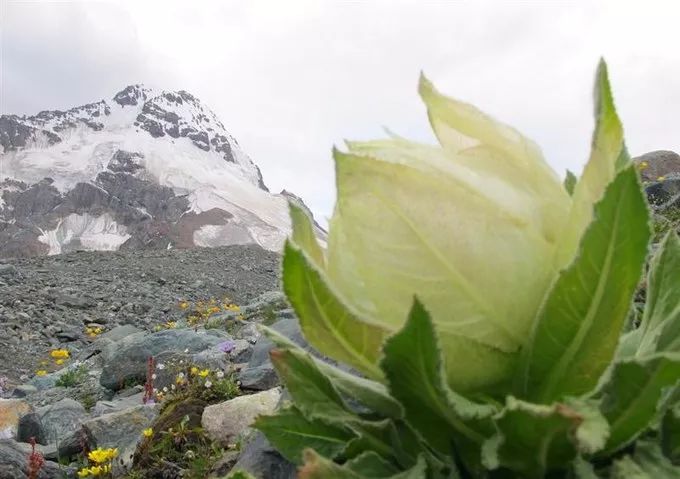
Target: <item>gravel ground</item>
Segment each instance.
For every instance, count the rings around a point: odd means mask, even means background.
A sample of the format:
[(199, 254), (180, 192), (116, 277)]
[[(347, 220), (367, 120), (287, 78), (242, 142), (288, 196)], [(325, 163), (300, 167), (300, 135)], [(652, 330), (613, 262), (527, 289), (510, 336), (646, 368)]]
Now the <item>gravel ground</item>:
[(118, 325), (131, 324), (139, 328), (151, 330), (157, 325), (182, 318), (186, 314), (177, 306), (180, 300), (194, 301), (203, 299), (227, 297), (237, 304), (244, 304), (264, 292), (279, 289), (279, 255), (251, 245), (159, 251), (155, 250), (127, 252), (77, 252), (62, 255), (0, 261), (0, 377), (6, 376), (15, 381), (34, 372), (50, 348), (65, 346), (72, 350), (82, 348), (87, 342), (85, 327), (91, 324), (100, 325), (106, 330)]

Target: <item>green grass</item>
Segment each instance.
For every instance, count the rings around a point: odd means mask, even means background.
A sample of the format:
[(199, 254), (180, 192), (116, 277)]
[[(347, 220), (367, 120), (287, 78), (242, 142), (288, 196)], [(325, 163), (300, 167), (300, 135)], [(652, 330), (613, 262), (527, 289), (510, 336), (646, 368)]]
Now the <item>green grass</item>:
[(80, 384), (86, 380), (88, 372), (86, 367), (83, 365), (81, 365), (76, 368), (71, 369), (62, 374), (58, 379), (55, 384), (56, 386), (65, 388), (74, 387)]
[(88, 412), (94, 407), (97, 401), (95, 394), (94, 394), (90, 392), (82, 395), (79, 399), (79, 401)]

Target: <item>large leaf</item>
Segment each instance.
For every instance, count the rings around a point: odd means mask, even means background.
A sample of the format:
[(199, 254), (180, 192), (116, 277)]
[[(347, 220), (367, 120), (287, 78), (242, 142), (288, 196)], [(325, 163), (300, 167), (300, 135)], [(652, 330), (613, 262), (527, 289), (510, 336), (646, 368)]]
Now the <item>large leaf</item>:
[(595, 130), (593, 134), (590, 157), (580, 178), (574, 188), (568, 226), (560, 237), (556, 262), (558, 268), (564, 267), (570, 264), (578, 250), (582, 236), (593, 218), (593, 206), (602, 198), (607, 187), (618, 171), (627, 166), (629, 159), (624, 142), (622, 125), (615, 108), (605, 61), (601, 61), (597, 71), (594, 92), (594, 102)]
[(535, 209), (545, 214), (549, 205), (563, 216), (567, 211), (558, 211), (563, 207), (568, 207), (567, 197), (560, 186), (558, 177), (545, 160), (538, 146), (515, 129), (492, 118), (473, 106), (441, 94), (426, 77), (422, 74), (419, 83), (419, 93), (427, 107), (430, 123), (442, 147), (450, 153), (452, 162), (472, 169), (481, 176), (492, 177), (497, 175), (508, 181), (521, 185), (526, 191), (531, 191), (543, 200), (542, 204), (536, 203)]
[(485, 461), (487, 466), (491, 468), (502, 466), (520, 473), (526, 478), (542, 478), (550, 469), (566, 468), (577, 456), (578, 452), (591, 453), (603, 447), (607, 438), (608, 430), (606, 422), (594, 405), (583, 402), (574, 402), (570, 404), (559, 403), (549, 406), (529, 403), (509, 397), (506, 402), (506, 406), (495, 419), (498, 435), (490, 439), (485, 446)]
[(634, 456), (626, 456), (614, 463), (612, 468), (611, 479), (677, 479), (680, 475), (680, 467), (672, 464), (667, 458), (663, 456), (658, 444), (647, 441), (640, 441), (636, 444)]
[(308, 354), (295, 350), (282, 350), (274, 349), (270, 354), (274, 367), (288, 390), (297, 408), (309, 419), (320, 419), (340, 424), (354, 418), (354, 414), (344, 401), (327, 376), (321, 373)]
[(449, 453), (457, 439), (463, 438), (479, 445), (483, 442), (485, 436), (476, 429), (482, 419), (490, 417), (495, 411), (493, 407), (476, 404), (452, 392), (447, 385), (441, 359), (441, 354), (434, 329), (428, 313), (416, 299), (405, 327), (387, 341), (384, 348), (384, 357), (381, 364), (388, 382), (390, 392), (403, 406), (406, 419), (426, 440), (430, 446), (445, 454)]
[(263, 432), (267, 438), (285, 458), (294, 463), (301, 464), (302, 460), (302, 453), (305, 448), (312, 448), (324, 456), (333, 458), (345, 448), (347, 442), (357, 436), (346, 428), (327, 424), (319, 420), (308, 420), (293, 406), (279, 410), (274, 416), (260, 416), (252, 426)]
[[(318, 420), (337, 427), (345, 427), (351, 430), (358, 438), (348, 441), (348, 444), (362, 445), (352, 456), (368, 450), (373, 451), (386, 458), (391, 458), (397, 463), (410, 467), (415, 461), (417, 451), (399, 451), (396, 445), (399, 439), (396, 427), (391, 420), (366, 420), (357, 415), (345, 402), (329, 378), (321, 372), (309, 354), (296, 350), (275, 350), (271, 352), (272, 361), (278, 373), (285, 384), (296, 406), (309, 421)], [(346, 447), (342, 453), (345, 455)]]
[(296, 201), (289, 201), (289, 208), (292, 225), (292, 241), (306, 252), (308, 256), (312, 259), (319, 268), (323, 268), (325, 264), (325, 260), (323, 251), (317, 240), (311, 218), (301, 205)]
[(680, 352), (680, 238), (672, 231), (665, 237), (651, 263), (649, 271), (645, 309), (639, 331), (641, 342), (638, 348), (637, 356), (642, 356), (656, 352), (672, 351)]
[[(428, 466), (421, 456), (416, 463), (413, 467), (406, 471), (389, 476), (385, 476), (365, 475), (363, 470), (356, 472), (347, 466), (341, 466), (321, 456), (310, 449), (305, 452), (305, 464), (299, 471), (298, 479), (370, 479), (374, 478), (397, 479), (425, 479)], [(375, 463), (364, 463), (369, 472), (375, 472)]]
[[(340, 393), (361, 403), (372, 411), (387, 417), (396, 419), (404, 417), (401, 405), (389, 395), (387, 389), (383, 384), (349, 373), (311, 356), (310, 360), (314, 363), (321, 373), (327, 376)], [(271, 328), (261, 325), (260, 328), (279, 348), (303, 351), (298, 345)]]
[[(355, 309), (394, 332), (404, 325), (414, 294), (427, 306), (440, 336), (450, 386), (462, 393), (488, 389), (512, 376), (514, 362), (530, 328), (532, 319), (554, 275), (551, 263), (555, 247), (545, 222), (535, 214), (536, 206), (544, 198), (528, 193), (521, 185), (505, 184), (503, 178), (485, 178), (442, 157), (441, 149), (415, 146), (393, 152), (385, 147), (372, 157), (335, 152), (339, 198), (329, 238), (329, 277)], [(359, 285), (354, 277), (343, 279), (348, 273), (343, 267), (346, 251), (364, 283)], [(337, 234), (350, 239), (340, 243), (345, 249), (338, 249), (334, 238)], [(524, 286), (522, 295), (515, 293), (512, 287), (518, 283)], [(432, 209), (437, 205), (447, 205), (438, 214)], [(559, 194), (568, 195), (558, 183)]]
[(361, 454), (355, 458), (347, 462), (345, 466), (358, 474), (368, 478), (383, 478), (390, 477), (399, 472), (393, 465), (386, 461), (376, 453), (372, 451), (368, 451)]
[(645, 259), (649, 237), (648, 210), (634, 167), (628, 167), (619, 173), (607, 189), (604, 198), (595, 206), (595, 219), (584, 235), (579, 255), (571, 266), (561, 273), (538, 316), (529, 342), (522, 355), (521, 366), (518, 370), (518, 394), (535, 402), (549, 403), (567, 395), (578, 395), (592, 390), (612, 359)]
[(320, 455), (311, 449), (307, 449), (304, 453), (304, 466), (299, 469), (298, 479), (365, 479), (361, 475), (346, 467), (341, 466), (326, 458)]
[(674, 386), (680, 381), (680, 353), (664, 353), (641, 359), (627, 359), (616, 363), (598, 395), (601, 401), (601, 410), (610, 424), (610, 434), (605, 453), (610, 453), (628, 444), (651, 425), (652, 420), (657, 416), (661, 401), (667, 388)]
[(328, 284), (322, 272), (311, 263), (303, 252), (287, 240), (285, 247), (283, 262), (283, 288), (299, 318), (301, 327), (306, 339), (321, 352), (335, 359), (351, 365), (369, 377), (378, 378), (382, 375), (377, 366), (380, 349), (386, 332), (382, 328), (362, 320), (345, 306)]

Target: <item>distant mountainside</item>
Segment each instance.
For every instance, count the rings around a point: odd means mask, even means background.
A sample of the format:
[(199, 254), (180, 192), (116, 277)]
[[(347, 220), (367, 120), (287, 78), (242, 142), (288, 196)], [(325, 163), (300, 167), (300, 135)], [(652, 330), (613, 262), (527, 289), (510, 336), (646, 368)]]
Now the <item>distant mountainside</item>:
[[(211, 110), (186, 91), (156, 91), (140, 85), (131, 85), (117, 93), (113, 98), (61, 111), (44, 111), (34, 116), (0, 115), (0, 257), (15, 257), (62, 253), (79, 249), (94, 250), (177, 248), (253, 243), (270, 250), (279, 250), (290, 228), (287, 207), (288, 199), (302, 200), (285, 190), (279, 194), (270, 193), (264, 183), (261, 172)], [(326, 234), (317, 224), (319, 236), (323, 239)]]

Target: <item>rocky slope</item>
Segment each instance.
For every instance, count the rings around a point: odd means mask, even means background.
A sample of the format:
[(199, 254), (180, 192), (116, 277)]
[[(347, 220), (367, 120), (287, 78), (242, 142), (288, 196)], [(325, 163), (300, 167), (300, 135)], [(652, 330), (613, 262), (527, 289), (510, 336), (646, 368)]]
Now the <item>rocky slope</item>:
[(254, 245), (180, 250), (157, 250), (106, 252), (81, 252), (0, 262), (0, 374), (17, 380), (22, 374), (32, 374), (37, 368), (42, 354), (51, 347), (62, 345), (79, 348), (88, 341), (84, 329), (89, 325), (110, 329), (118, 325), (130, 324), (141, 329), (152, 330), (155, 326), (184, 317), (184, 312), (177, 307), (179, 302), (214, 298), (222, 300), (226, 297), (237, 304), (243, 304), (261, 293), (278, 289), (279, 256)]
[(259, 169), (243, 151), (214, 113), (187, 91), (155, 91), (140, 85), (132, 85), (117, 93), (113, 98), (61, 111), (44, 111), (32, 116), (0, 115), (0, 257), (22, 257), (82, 250), (156, 249), (237, 244), (257, 244), (267, 249), (278, 250), (289, 229), (287, 210), (288, 193), (272, 194), (267, 190)]
[[(83, 462), (82, 447), (118, 447), (121, 453), (116, 478), (133, 465), (132, 457), (145, 429), (162, 419), (161, 407), (143, 406), (142, 385), (147, 377), (147, 359), (151, 354), (158, 364), (156, 390), (172, 385), (177, 366), (190, 365), (210, 369), (213, 382), (218, 383), (218, 372), (241, 384), (239, 395), (264, 394), (257, 401), (236, 398), (226, 412), (219, 408), (208, 410), (210, 425), (219, 420), (222, 427), (207, 439), (226, 456), (214, 466), (216, 472), (226, 472), (242, 457), (260, 477), (273, 477), (267, 468), (286, 469), (292, 478), (295, 470), (247, 427), (254, 414), (273, 410), (282, 394), (267, 354), (272, 344), (260, 336), (256, 323), (265, 323), (302, 342), (296, 319), (278, 289), (280, 256), (255, 245), (234, 245), (225, 247), (151, 251), (87, 252), (0, 261), (0, 478), (26, 479), (30, 448), (25, 442), (32, 436), (38, 438), (38, 449), (47, 460), (39, 479), (75, 477), (76, 465)], [(257, 440), (257, 448), (249, 453), (232, 448), (235, 441)], [(68, 350), (70, 356), (60, 364), (47, 353), (56, 349)], [(174, 466), (156, 476), (145, 473), (133, 477), (181, 477)], [(88, 335), (88, 330), (101, 328), (100, 334)], [(202, 402), (199, 412), (212, 401)], [(212, 403), (221, 397), (217, 391)]]

